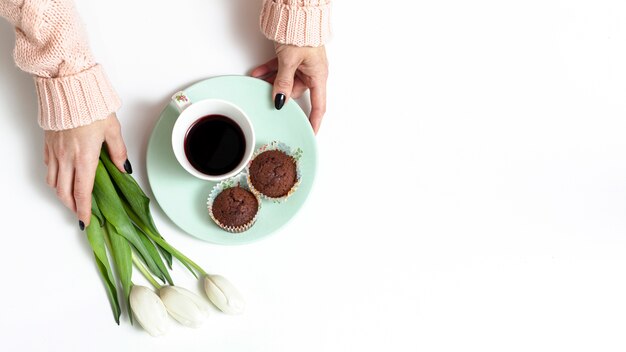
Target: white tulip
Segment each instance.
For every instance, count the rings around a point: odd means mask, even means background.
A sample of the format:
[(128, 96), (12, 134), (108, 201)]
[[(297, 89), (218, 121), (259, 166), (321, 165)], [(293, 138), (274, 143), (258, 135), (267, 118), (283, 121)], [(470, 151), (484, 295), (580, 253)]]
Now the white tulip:
[(143, 286), (133, 285), (130, 294), (130, 304), (134, 317), (148, 333), (153, 336), (159, 336), (165, 334), (169, 328), (169, 320), (166, 308), (160, 298), (150, 289)]
[(159, 295), (166, 308), (170, 315), (183, 325), (195, 328), (200, 327), (208, 315), (209, 306), (203, 298), (188, 290), (180, 287), (172, 286), (163, 286), (159, 291)]
[(242, 297), (232, 284), (225, 278), (219, 275), (206, 275), (204, 278), (204, 285), (205, 291), (208, 297), (215, 306), (225, 313), (230, 314), (237, 314), (242, 313), (245, 307), (245, 303)]

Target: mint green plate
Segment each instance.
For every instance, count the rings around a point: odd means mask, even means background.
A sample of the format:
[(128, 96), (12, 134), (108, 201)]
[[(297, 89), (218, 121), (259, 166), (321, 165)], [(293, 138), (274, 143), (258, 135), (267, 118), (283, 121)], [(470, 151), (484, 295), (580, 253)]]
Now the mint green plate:
[(246, 76), (220, 76), (198, 82), (184, 90), (193, 102), (212, 97), (227, 100), (242, 108), (251, 119), (256, 135), (256, 148), (275, 140), (281, 141), (294, 148), (301, 147), (303, 154), (299, 161), (302, 177), (301, 184), (295, 193), (285, 202), (279, 204), (264, 200), (256, 222), (248, 231), (238, 234), (228, 233), (217, 226), (209, 216), (206, 205), (208, 196), (215, 182), (200, 180), (189, 174), (178, 164), (171, 147), (171, 131), (179, 113), (171, 103), (163, 110), (150, 138), (147, 151), (147, 171), (149, 183), (157, 202), (170, 219), (183, 230), (193, 236), (212, 243), (226, 245), (243, 244), (258, 240), (275, 232), (293, 218), (303, 205), (312, 188), (316, 172), (317, 154), (315, 138), (306, 115), (295, 101), (291, 100), (279, 111), (274, 108), (271, 98), (271, 85), (264, 81)]

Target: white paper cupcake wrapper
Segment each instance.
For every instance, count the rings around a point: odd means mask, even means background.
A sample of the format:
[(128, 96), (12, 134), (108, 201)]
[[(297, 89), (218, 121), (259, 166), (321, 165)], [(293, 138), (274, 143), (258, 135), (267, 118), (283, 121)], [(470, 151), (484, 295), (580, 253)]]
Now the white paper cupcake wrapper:
[[(220, 182), (214, 186), (209, 195), (207, 202), (207, 206), (210, 218), (221, 228), (232, 233), (240, 233), (249, 229), (256, 221), (261, 210), (261, 200), (258, 194), (254, 193), (248, 185), (247, 176), (245, 172), (243, 172)], [(244, 225), (235, 227), (225, 225), (216, 219), (212, 210), (213, 203), (219, 194), (226, 189), (238, 186), (250, 191), (255, 195), (258, 205), (258, 209), (253, 219), (248, 223)]]
[[(301, 173), (299, 165), (299, 161), (302, 156), (303, 152), (301, 148), (296, 148), (294, 149), (284, 143), (277, 141), (273, 141), (268, 144), (262, 146), (256, 150), (246, 168), (247, 183), (251, 191), (256, 195), (262, 198), (278, 203), (285, 202), (297, 189), (301, 182)], [(249, 169), (252, 162), (258, 155), (266, 151), (270, 151), (271, 150), (280, 150), (294, 159), (296, 166), (296, 181), (293, 186), (286, 195), (278, 198), (268, 196), (255, 189), (251, 181)]]

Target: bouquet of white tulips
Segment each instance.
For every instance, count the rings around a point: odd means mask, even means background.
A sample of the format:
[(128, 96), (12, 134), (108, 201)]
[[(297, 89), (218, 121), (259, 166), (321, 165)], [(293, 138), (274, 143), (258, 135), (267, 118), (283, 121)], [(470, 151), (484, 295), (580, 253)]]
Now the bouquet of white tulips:
[[(160, 335), (166, 332), (169, 325), (168, 314), (185, 326), (198, 327), (206, 317), (209, 308), (206, 299), (184, 288), (175, 286), (170, 274), (173, 258), (177, 259), (197, 278), (204, 280), (205, 293), (211, 302), (222, 311), (228, 314), (237, 314), (243, 311), (244, 305), (242, 298), (232, 284), (222, 276), (207, 274), (202, 268), (164, 240), (154, 224), (149, 207), (149, 199), (131, 175), (122, 173), (115, 166), (103, 148), (97, 170), (92, 197), (92, 215), (90, 225), (86, 228), (87, 237), (91, 246), (99, 272), (105, 286), (115, 320), (119, 326), (121, 312), (120, 305), (127, 305), (131, 324), (134, 316), (144, 329), (154, 336)], [(154, 287), (155, 291), (147, 287), (134, 285), (132, 280), (133, 266), (137, 268)]]

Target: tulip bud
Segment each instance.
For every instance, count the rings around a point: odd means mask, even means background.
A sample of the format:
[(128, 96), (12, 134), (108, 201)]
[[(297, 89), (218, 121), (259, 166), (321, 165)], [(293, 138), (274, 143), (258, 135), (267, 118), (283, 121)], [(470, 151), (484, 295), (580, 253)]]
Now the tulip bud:
[(148, 288), (143, 286), (133, 285), (130, 294), (130, 305), (133, 313), (136, 319), (145, 330), (152, 336), (159, 336), (165, 334), (169, 328), (168, 316), (166, 308), (161, 300), (153, 291)]
[(229, 281), (220, 275), (206, 275), (204, 278), (204, 286), (206, 294), (213, 304), (222, 311), (227, 314), (237, 314), (242, 313), (245, 307), (245, 302), (239, 293)]
[(172, 286), (164, 286), (158, 291), (162, 301), (170, 315), (183, 325), (196, 328), (202, 325), (202, 324), (208, 315), (209, 306), (203, 298), (188, 290), (180, 287)]

